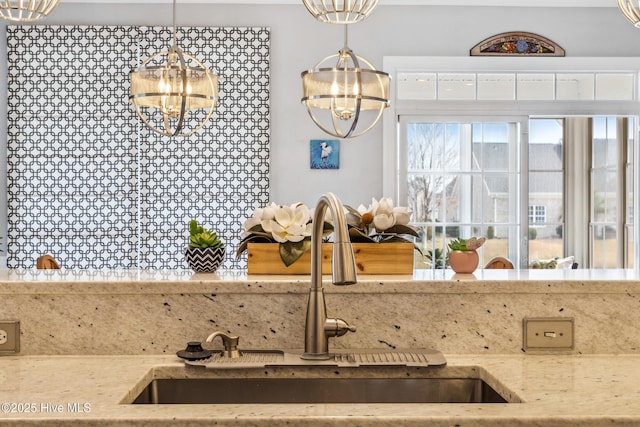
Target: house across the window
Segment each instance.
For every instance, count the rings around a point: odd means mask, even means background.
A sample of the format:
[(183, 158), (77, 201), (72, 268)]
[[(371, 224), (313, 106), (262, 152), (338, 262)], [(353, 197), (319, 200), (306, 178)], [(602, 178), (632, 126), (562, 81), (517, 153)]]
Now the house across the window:
[(528, 210), (528, 216), (530, 224), (542, 223), (546, 223), (546, 207), (541, 205), (529, 205)]

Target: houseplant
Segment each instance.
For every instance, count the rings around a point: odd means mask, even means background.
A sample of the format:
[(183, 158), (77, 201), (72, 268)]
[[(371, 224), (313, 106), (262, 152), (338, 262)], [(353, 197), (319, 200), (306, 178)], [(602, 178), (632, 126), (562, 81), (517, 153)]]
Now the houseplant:
[[(255, 209), (252, 216), (243, 223), (242, 241), (236, 253), (237, 259), (246, 251), (248, 255), (248, 274), (308, 274), (310, 270), (309, 250), (311, 245), (312, 214), (304, 204), (298, 203), (288, 206), (278, 205), (273, 203), (267, 207)], [(417, 231), (408, 225), (410, 214), (406, 208), (394, 207), (391, 199), (384, 198), (379, 201), (374, 199), (368, 209), (361, 205), (357, 210), (345, 205), (349, 231), (358, 270), (362, 274), (411, 274), (413, 270), (413, 253), (416, 248), (405, 236), (417, 236)], [(328, 272), (331, 262), (331, 244), (327, 241), (323, 246), (323, 269)], [(328, 241), (333, 228), (330, 218), (326, 218), (323, 227), (323, 235)], [(382, 248), (379, 243), (395, 243)]]
[(361, 205), (356, 209), (349, 206), (344, 206), (347, 211), (347, 220), (351, 242), (383, 243), (398, 242), (410, 242), (406, 236), (411, 236), (418, 237), (417, 231), (412, 227), (408, 225), (411, 218), (411, 214), (406, 207), (394, 206), (392, 199), (384, 197), (379, 201), (373, 198), (371, 204), (367, 207)]
[(441, 248), (436, 248), (434, 247), (428, 251), (425, 255), (432, 269), (445, 269), (449, 262), (447, 255)]
[(369, 206), (360, 205), (356, 210), (350, 206), (346, 205), (349, 234), (356, 257), (358, 272), (364, 274), (412, 274), (414, 267), (414, 252), (420, 250), (413, 242), (413, 237), (418, 237), (417, 231), (409, 225), (411, 214), (406, 207), (394, 206), (392, 199), (384, 197), (379, 200), (373, 198)]
[[(263, 273), (267, 274), (282, 273), (289, 273), (296, 274), (309, 270), (305, 264), (303, 271), (298, 267), (294, 267), (294, 263), (301, 259), (311, 247), (312, 215), (308, 207), (302, 203), (297, 203), (290, 205), (278, 205), (272, 202), (269, 206), (255, 209), (251, 217), (243, 223), (243, 231), (240, 244), (236, 252), (237, 259), (247, 250), (249, 261), (249, 273)], [(326, 220), (323, 227), (323, 236), (327, 236), (333, 232), (333, 225)], [(280, 268), (279, 264), (284, 265), (284, 269)], [(260, 265), (254, 268), (257, 261)], [(276, 264), (278, 257), (281, 262)]]
[(484, 244), (486, 240), (484, 237), (476, 238), (475, 236), (468, 239), (457, 238), (447, 243), (450, 250), (449, 255), (449, 264), (456, 273), (472, 273), (478, 267), (479, 258), (476, 250)]
[(197, 272), (215, 272), (224, 260), (225, 250), (224, 245), (216, 233), (209, 230), (199, 225), (195, 218), (189, 221), (189, 233), (190, 231), (189, 243), (185, 253), (186, 259), (190, 267)]

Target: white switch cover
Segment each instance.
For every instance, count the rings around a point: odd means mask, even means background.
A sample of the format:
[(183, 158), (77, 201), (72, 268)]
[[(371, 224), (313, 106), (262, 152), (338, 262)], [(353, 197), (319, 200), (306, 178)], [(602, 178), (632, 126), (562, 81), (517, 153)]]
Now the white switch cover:
[(560, 317), (558, 318), (525, 318), (523, 321), (523, 338), (525, 350), (548, 350), (565, 351), (574, 349), (574, 318), (569, 318)]

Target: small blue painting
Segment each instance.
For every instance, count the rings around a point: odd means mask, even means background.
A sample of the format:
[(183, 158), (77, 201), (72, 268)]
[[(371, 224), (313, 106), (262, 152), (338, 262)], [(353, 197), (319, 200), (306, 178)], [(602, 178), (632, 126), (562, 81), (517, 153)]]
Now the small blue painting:
[(340, 140), (310, 140), (310, 165), (311, 169), (339, 169)]

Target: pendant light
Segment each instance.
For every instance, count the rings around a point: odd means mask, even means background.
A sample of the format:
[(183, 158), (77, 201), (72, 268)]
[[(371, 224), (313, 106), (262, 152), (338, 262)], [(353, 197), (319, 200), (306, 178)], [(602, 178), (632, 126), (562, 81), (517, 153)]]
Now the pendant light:
[(317, 19), (325, 23), (342, 24), (350, 24), (359, 22), (367, 17), (371, 13), (378, 3), (378, 0), (303, 0), (303, 3), (309, 12)]
[(176, 0), (173, 0), (173, 45), (169, 50), (158, 53), (143, 61), (138, 69), (131, 71), (130, 101), (134, 104), (137, 114), (149, 128), (158, 133), (168, 136), (187, 136), (201, 129), (207, 122), (214, 112), (218, 95), (218, 76), (207, 69), (205, 65), (194, 57), (184, 52), (177, 46), (176, 33)]
[(59, 0), (2, 0), (0, 3), (0, 17), (10, 21), (23, 22), (31, 22), (38, 21), (49, 15), (59, 4)]
[(624, 15), (636, 28), (640, 28), (640, 9), (633, 4), (633, 0), (618, 0), (618, 6), (620, 10)]
[(313, 121), (325, 132), (333, 136), (344, 138), (357, 137), (367, 132), (378, 122), (385, 108), (389, 107), (389, 74), (376, 70), (370, 62), (354, 53), (347, 45), (347, 24), (344, 30), (344, 47), (336, 54), (324, 58), (311, 69), (301, 73), (303, 89), (303, 96), (301, 100)]

